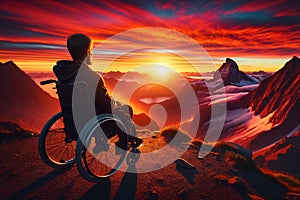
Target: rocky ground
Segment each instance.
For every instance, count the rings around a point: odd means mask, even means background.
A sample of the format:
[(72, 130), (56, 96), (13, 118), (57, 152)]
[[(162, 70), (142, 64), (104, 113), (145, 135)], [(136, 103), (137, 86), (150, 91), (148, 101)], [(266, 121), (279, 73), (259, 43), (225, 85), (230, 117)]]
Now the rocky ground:
[[(193, 146), (188, 149), (181, 157), (195, 167), (184, 166), (184, 162), (179, 161), (171, 164), (159, 170), (147, 173), (137, 173), (118, 172), (107, 180), (97, 183), (88, 182), (79, 175), (76, 166), (66, 169), (54, 169), (43, 163), (39, 156), (37, 144), (39, 140), (37, 136), (6, 140), (2, 138), (0, 146), (0, 154), (1, 158), (0, 162), (1, 168), (0, 195), (1, 199), (115, 199), (296, 199), (300, 197), (299, 195), (292, 193), (283, 185), (262, 173), (256, 168), (252, 166), (252, 160), (245, 164), (233, 160), (240, 156), (230, 153), (221, 154), (219, 153), (211, 153), (203, 159), (197, 158), (198, 152), (197, 147)], [(151, 148), (157, 148), (165, 142), (162, 136), (145, 139), (144, 145), (140, 148), (141, 152), (147, 151)]]

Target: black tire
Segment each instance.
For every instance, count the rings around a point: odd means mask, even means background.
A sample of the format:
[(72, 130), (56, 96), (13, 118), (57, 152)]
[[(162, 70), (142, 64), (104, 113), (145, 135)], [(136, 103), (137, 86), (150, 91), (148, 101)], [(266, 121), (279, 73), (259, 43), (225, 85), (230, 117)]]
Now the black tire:
[[(109, 114), (101, 114), (96, 117), (92, 119), (85, 125), (80, 134), (80, 138), (77, 143), (76, 150), (76, 162), (78, 170), (82, 177), (89, 181), (93, 182), (97, 182), (107, 178), (114, 174), (122, 165), (125, 159), (127, 151), (119, 149), (119, 154), (116, 153), (116, 146), (115, 141), (112, 140), (117, 138), (113, 137), (109, 139), (110, 135), (116, 135), (116, 133), (111, 130), (111, 133), (108, 133), (108, 129), (104, 130), (102, 127), (112, 122), (116, 123), (121, 126), (123, 130), (127, 130), (125, 126), (121, 121), (121, 120)], [(96, 144), (100, 142), (95, 141), (102, 141), (98, 147), (104, 147), (101, 149), (95, 152)]]
[(68, 166), (72, 165), (75, 161), (75, 150), (76, 146), (74, 141), (71, 143), (65, 143), (65, 133), (63, 129), (64, 127), (62, 119), (62, 112), (59, 112), (49, 119), (43, 128), (40, 134), (38, 143), (39, 153), (41, 158), (45, 163), (51, 167), (55, 168), (59, 168)]

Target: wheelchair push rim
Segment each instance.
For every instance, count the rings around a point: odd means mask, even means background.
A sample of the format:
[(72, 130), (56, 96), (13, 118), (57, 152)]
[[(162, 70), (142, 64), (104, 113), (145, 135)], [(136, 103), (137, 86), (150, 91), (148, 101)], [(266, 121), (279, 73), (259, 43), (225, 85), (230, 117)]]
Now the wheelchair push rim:
[[(116, 152), (118, 148), (113, 140), (116, 139), (112, 136), (117, 134), (113, 132), (107, 133), (108, 130), (103, 131), (103, 126), (107, 123), (113, 122), (118, 124), (123, 129), (127, 131), (125, 126), (120, 119), (110, 114), (102, 114), (92, 119), (85, 125), (80, 134), (80, 139), (77, 143), (76, 152), (76, 161), (78, 170), (81, 175), (88, 181), (97, 182), (101, 180), (109, 177), (118, 171), (118, 170), (122, 165), (126, 157), (127, 151), (122, 150), (117, 153)], [(99, 144), (99, 137), (100, 141), (104, 141), (101, 145), (105, 147), (102, 150), (94, 152), (97, 144)], [(105, 131), (106, 132), (104, 137), (103, 135)], [(101, 138), (106, 138), (105, 141)], [(102, 132), (102, 134), (98, 134)]]

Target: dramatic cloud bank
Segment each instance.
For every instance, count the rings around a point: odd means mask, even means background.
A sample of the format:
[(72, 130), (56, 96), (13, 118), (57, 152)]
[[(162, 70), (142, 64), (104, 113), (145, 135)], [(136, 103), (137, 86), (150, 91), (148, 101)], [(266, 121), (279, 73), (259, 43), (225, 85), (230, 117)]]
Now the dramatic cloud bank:
[[(87, 34), (94, 39), (96, 44), (113, 35), (129, 29), (143, 27), (163, 27), (178, 31), (191, 37), (201, 44), (216, 61), (220, 62), (225, 57), (248, 58), (258, 58), (248, 63), (241, 61), (243, 66), (250, 70), (252, 66), (259, 65), (259, 58), (279, 59), (278, 66), (294, 55), (299, 56), (300, 42), (300, 12), (297, 1), (272, 1), (264, 3), (260, 1), (247, 1), (231, 2), (213, 1), (209, 3), (194, 1), (139, 1), (135, 2), (130, 0), (124, 1), (78, 2), (73, 0), (66, 3), (55, 1), (40, 1), (34, 2), (17, 1), (13, 0), (2, 4), (0, 10), (1, 27), (0, 38), (0, 58), (2, 62), (8, 60), (15, 60), (28, 71), (43, 67), (49, 70), (54, 60), (68, 58), (65, 43), (67, 36), (73, 33), (79, 32)], [(260, 63), (260, 67), (264, 67), (268, 70), (273, 69)]]

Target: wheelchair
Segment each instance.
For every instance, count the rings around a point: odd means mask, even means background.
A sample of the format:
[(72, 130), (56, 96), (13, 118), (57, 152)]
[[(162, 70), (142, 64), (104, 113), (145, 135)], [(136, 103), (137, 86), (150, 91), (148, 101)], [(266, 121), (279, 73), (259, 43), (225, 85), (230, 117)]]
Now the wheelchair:
[(87, 84), (84, 82), (80, 82), (72, 84), (62, 84), (55, 80), (50, 79), (39, 83), (42, 85), (50, 84), (54, 83), (57, 90), (58, 95), (62, 111), (56, 114), (49, 119), (41, 130), (38, 143), (39, 153), (42, 160), (49, 166), (55, 168), (60, 168), (72, 166), (75, 162), (80, 175), (88, 181), (95, 182), (108, 178), (118, 171), (126, 159), (126, 163), (128, 166), (135, 165), (140, 157), (140, 152), (132, 141), (126, 136), (126, 142), (127, 146), (125, 150), (117, 146), (116, 143), (119, 139), (119, 133), (121, 130), (126, 133), (132, 134), (134, 127), (133, 123), (126, 122), (118, 116), (111, 114), (100, 114), (88, 120), (83, 126), (79, 134), (77, 141), (70, 142), (65, 140), (67, 131), (76, 131), (74, 124), (73, 125), (66, 126), (68, 120), (74, 120), (72, 114), (72, 92), (73, 88), (81, 91), (83, 95), (89, 95), (87, 89)]

